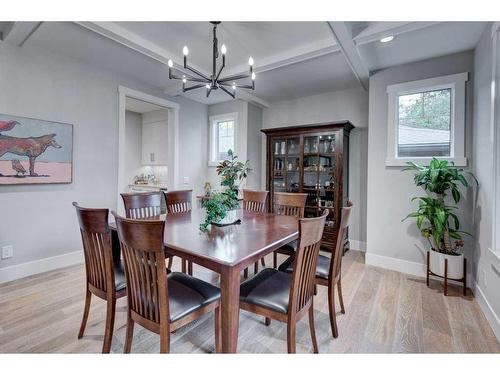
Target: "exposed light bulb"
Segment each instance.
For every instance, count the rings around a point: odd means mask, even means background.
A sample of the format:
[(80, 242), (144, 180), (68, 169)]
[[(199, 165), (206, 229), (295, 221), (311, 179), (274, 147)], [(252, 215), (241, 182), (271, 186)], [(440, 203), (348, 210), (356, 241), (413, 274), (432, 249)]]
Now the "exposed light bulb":
[(182, 81), (184, 83), (186, 83), (187, 82), (186, 78), (183, 78)]
[(184, 46), (183, 49), (183, 55), (186, 56), (189, 54), (189, 50), (187, 46)]
[(388, 36), (380, 39), (381, 44), (382, 43), (386, 43), (392, 41), (394, 38), (394, 36), (390, 35), (392, 36)]
[(168, 67), (172, 68), (173, 66), (173, 62), (170, 58), (168, 61)]
[(210, 89), (210, 85), (208, 84), (207, 83), (205, 87), (208, 89)]
[(227, 50), (226, 46), (224, 45), (226, 44), (222, 44), (221, 48), (221, 52), (224, 56), (226, 54)]
[(236, 84), (234, 81), (232, 84), (232, 89), (235, 90), (236, 90)]
[(248, 64), (251, 66), (255, 65), (254, 64), (254, 59), (251, 57), (249, 57)]
[(251, 79), (254, 80), (255, 80), (256, 76), (255, 72), (252, 72)]

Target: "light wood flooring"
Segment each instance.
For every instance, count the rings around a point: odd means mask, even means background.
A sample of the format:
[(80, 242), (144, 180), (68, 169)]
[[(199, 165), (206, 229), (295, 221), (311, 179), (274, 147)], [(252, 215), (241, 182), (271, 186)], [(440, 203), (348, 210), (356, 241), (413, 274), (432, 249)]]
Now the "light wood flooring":
[[(363, 252), (349, 251), (343, 259), (343, 286), (346, 315), (338, 314), (339, 338), (333, 339), (331, 335), (325, 287), (318, 287), (318, 294), (314, 299), (316, 329), (320, 353), (382, 352), (387, 353), (487, 352), (500, 353), (500, 346), (473, 296), (462, 297), (460, 287), (451, 286), (449, 297), (444, 297), (440, 282), (432, 280), (430, 289), (426, 287), (424, 279), (365, 265)], [(99, 353), (102, 346), (106, 303), (93, 296), (87, 329), (83, 339), (77, 340), (77, 334), (82, 315), (84, 298), (84, 266), (79, 265), (42, 274), (0, 285), (0, 353)], [(241, 311), (238, 349), (239, 353), (286, 353), (286, 325), (274, 320), (269, 328), (264, 325), (263, 318)], [(172, 334), (171, 353), (214, 352), (214, 321), (210, 314)], [(159, 353), (159, 336), (136, 325), (132, 349), (133, 353)], [(122, 353), (125, 333), (126, 311), (126, 297), (118, 302), (112, 352)], [(297, 326), (297, 352), (312, 352), (307, 319), (303, 319)], [(218, 276), (195, 265), (194, 275), (217, 284)]]

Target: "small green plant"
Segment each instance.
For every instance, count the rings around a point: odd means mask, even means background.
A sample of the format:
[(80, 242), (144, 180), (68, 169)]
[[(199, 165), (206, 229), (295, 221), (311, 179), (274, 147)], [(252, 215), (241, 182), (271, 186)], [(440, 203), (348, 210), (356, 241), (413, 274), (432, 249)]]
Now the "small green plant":
[(216, 168), (217, 174), (222, 178), (221, 185), (226, 187), (230, 190), (238, 192), (239, 184), (247, 177), (248, 173), (251, 169), (249, 164), (249, 160), (242, 162), (238, 160), (238, 156), (234, 155), (233, 151), (230, 148), (228, 151), (229, 159), (221, 162)]
[[(421, 166), (411, 162), (407, 162), (408, 166), (402, 170), (405, 171), (411, 170), (417, 172), (414, 178), (416, 186), (420, 186), (427, 192), (428, 196), (424, 197), (414, 197), (412, 201), (419, 200), (419, 206), (418, 210), (409, 214), (403, 221), (409, 218), (414, 218), (419, 229), (423, 237), (427, 239), (432, 249), (439, 252), (447, 254), (457, 254), (458, 249), (464, 245), (461, 235), (469, 233), (459, 230), (460, 222), (458, 217), (455, 213), (458, 208), (456, 206), (446, 205), (445, 200), (450, 191), (455, 205), (460, 201), (461, 194), (459, 188), (460, 184), (467, 189), (468, 183), (464, 175), (466, 173), (472, 176), (478, 185), (477, 179), (469, 172), (464, 172), (464, 170), (455, 166), (453, 162), (433, 158), (428, 166)], [(452, 239), (456, 240), (452, 244)]]
[(201, 223), (199, 227), (200, 231), (205, 232), (207, 231), (209, 225), (213, 222), (218, 222), (226, 217), (228, 211), (234, 209), (238, 206), (237, 194), (233, 191), (228, 189), (227, 191), (223, 192), (215, 192), (211, 195), (209, 200), (205, 201), (203, 204), (203, 208), (205, 209), (206, 213), (204, 222)]

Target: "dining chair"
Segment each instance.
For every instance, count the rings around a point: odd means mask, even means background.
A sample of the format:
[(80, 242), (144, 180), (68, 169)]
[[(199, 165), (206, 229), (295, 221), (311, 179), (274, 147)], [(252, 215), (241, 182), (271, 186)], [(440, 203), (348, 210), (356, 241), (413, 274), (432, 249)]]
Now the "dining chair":
[(161, 215), (161, 206), (164, 193), (162, 192), (147, 192), (143, 193), (123, 193), (121, 194), (124, 204), (126, 216), (127, 218), (142, 219), (157, 217)]
[[(168, 191), (166, 194), (166, 205), (168, 214), (173, 214), (189, 212), (192, 210), (192, 190), (179, 190), (177, 191)], [(182, 272), (187, 273), (192, 276), (193, 273), (193, 266), (192, 262), (187, 260), (181, 259), (182, 265)], [(169, 260), (169, 268), (171, 268), (171, 260)]]
[(242, 283), (240, 287), (240, 309), (261, 315), (266, 318), (266, 325), (270, 325), (270, 318), (287, 323), (287, 339), (288, 353), (296, 353), (296, 325), (308, 312), (310, 332), (313, 345), (314, 353), (319, 353), (315, 334), (313, 301), (316, 264), (328, 210), (325, 210), (320, 217), (313, 218), (299, 219), (299, 237), (294, 270), (291, 274), (272, 268), (266, 268), (256, 275)]
[[(303, 218), (308, 193), (292, 193), (276, 192), (274, 195), (274, 200), (273, 211), (275, 214), (282, 215), (294, 216), (298, 218)], [(273, 268), (278, 268), (278, 254), (291, 255), (295, 253), (297, 246), (297, 241), (292, 241), (273, 252)]]
[(215, 311), (215, 337), (216, 351), (221, 352), (220, 313), (220, 289), (206, 282), (180, 272), (172, 272), (168, 273), (165, 267), (164, 240), (165, 220), (137, 220), (124, 218), (113, 212), (116, 222), (120, 244), (125, 262), (125, 273), (128, 286), (127, 290), (128, 302), (126, 335), (124, 349), (124, 353), (130, 353), (135, 322), (160, 336), (160, 353), (166, 353), (170, 352), (170, 333), (210, 312)]
[(86, 282), (86, 293), (83, 317), (78, 335), (78, 340), (84, 335), (89, 313), (92, 295), (99, 297), (107, 302), (105, 329), (102, 353), (110, 353), (115, 318), (116, 300), (126, 296), (126, 279), (123, 264), (120, 260), (112, 261), (111, 237), (108, 222), (109, 209), (93, 209), (80, 207), (77, 202), (73, 202), (78, 218), (83, 246), (85, 264)]
[[(341, 283), (341, 267), (343, 248), (343, 243), (349, 223), (351, 211), (353, 207), (353, 203), (349, 201), (346, 206), (341, 209), (341, 220), (338, 234), (335, 246), (332, 253), (331, 258), (319, 254), (316, 268), (315, 285), (328, 286), (328, 296), (329, 312), (332, 334), (334, 338), (338, 338), (338, 331), (335, 308), (335, 286), (337, 286), (338, 296), (342, 314), (345, 314)], [(279, 268), (281, 271), (291, 273), (293, 272), (294, 264), (294, 256), (290, 256)]]
[[(244, 210), (256, 212), (267, 212), (266, 203), (268, 191), (262, 191), (246, 189), (243, 189), (243, 198), (242, 207)], [(255, 275), (258, 271), (259, 264), (257, 260), (254, 265), (254, 273)], [(244, 268), (244, 278), (246, 279), (248, 276), (248, 268)], [(264, 258), (261, 258), (261, 263), (264, 268), (266, 266)]]

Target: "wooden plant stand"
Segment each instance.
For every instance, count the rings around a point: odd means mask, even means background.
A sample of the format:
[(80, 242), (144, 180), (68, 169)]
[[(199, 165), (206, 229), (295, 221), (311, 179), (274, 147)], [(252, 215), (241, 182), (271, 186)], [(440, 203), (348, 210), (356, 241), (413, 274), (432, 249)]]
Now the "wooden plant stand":
[(444, 277), (433, 273), (430, 269), (430, 250), (427, 253), (427, 262), (426, 283), (429, 287), (430, 275), (445, 279), (444, 280), (444, 295), (447, 296), (448, 294), (448, 280), (458, 281), (463, 283), (463, 295), (466, 296), (466, 262), (467, 264), (466, 258), (464, 258), (463, 265), (463, 278), (459, 279), (448, 278), (448, 261), (449, 260), (445, 259)]

